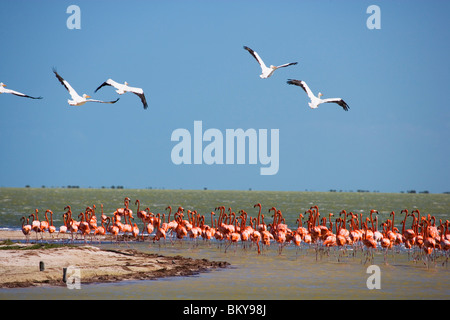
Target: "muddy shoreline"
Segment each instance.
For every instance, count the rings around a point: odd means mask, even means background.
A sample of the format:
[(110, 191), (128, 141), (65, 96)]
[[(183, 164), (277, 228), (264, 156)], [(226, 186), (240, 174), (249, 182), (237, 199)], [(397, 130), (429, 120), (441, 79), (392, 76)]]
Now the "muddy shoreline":
[[(15, 288), (47, 285), (54, 286), (67, 286), (63, 279), (63, 269), (68, 268), (79, 271), (81, 286), (85, 284), (114, 282), (128, 280), (148, 280), (169, 277), (188, 276), (212, 270), (229, 266), (229, 262), (221, 261), (210, 261), (206, 259), (195, 259), (178, 256), (165, 256), (140, 252), (134, 249), (101, 249), (92, 245), (72, 246), (63, 246), (55, 248), (48, 248), (28, 249), (34, 244), (16, 243), (11, 243), (0, 245), (0, 283), (0, 288)], [(0, 232), (0, 239), (5, 239), (4, 232)], [(12, 241), (15, 237), (5, 237)], [(18, 237), (23, 241), (23, 235)]]

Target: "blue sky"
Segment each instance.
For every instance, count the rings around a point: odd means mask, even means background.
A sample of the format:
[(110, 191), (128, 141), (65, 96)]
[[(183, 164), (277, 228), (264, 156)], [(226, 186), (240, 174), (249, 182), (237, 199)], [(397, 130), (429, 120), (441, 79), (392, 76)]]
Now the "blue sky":
[[(9, 88), (34, 96), (44, 96), (43, 100), (32, 100), (4, 94), (0, 95), (0, 185), (5, 187), (78, 185), (84, 187), (122, 185), (128, 188), (219, 189), (316, 191), (361, 189), (394, 192), (410, 190), (437, 192), (450, 191), (449, 157), (450, 115), (449, 103), (446, 99), (450, 82), (450, 29), (448, 25), (449, 1), (442, 1), (101, 1), (41, 1), (1, 0), (0, 23), (1, 48), (0, 79)], [(195, 120), (202, 121), (204, 131), (213, 127), (225, 134), (226, 129), (279, 129), (279, 172), (274, 175), (260, 175), (261, 164), (225, 165), (175, 165), (171, 159), (171, 152), (176, 143), (170, 140), (173, 130), (184, 128), (193, 133)], [(52, 73), (52, 66), (81, 94), (86, 93), (97, 99), (110, 100), (118, 97), (113, 88), (105, 87), (94, 94), (95, 89), (108, 78), (144, 89), (150, 109), (144, 110), (137, 96), (125, 93), (115, 105), (93, 104), (71, 107), (67, 104), (68, 94)], [(319, 90), (325, 97), (342, 97), (351, 107), (347, 113), (335, 104), (325, 104), (314, 110), (309, 109), (307, 96), (300, 88), (285, 84), (288, 78), (305, 80), (316, 94)], [(298, 65), (278, 70), (268, 79), (260, 79), (261, 68), (242, 46), (248, 46), (258, 52), (268, 65), (297, 61)], [(368, 6), (375, 4), (381, 9), (381, 30), (369, 30), (366, 26)], [(81, 30), (67, 29), (67, 6), (77, 4), (81, 11)]]

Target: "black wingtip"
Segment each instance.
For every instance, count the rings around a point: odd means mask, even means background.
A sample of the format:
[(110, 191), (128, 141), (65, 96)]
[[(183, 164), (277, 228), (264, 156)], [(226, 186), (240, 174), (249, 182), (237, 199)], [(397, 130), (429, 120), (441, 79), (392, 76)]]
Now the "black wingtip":
[(106, 81), (102, 83), (94, 92), (96, 92), (101, 88), (104, 86), (112, 86)]
[(344, 111), (348, 111), (350, 108), (346, 102), (344, 100), (342, 106), (344, 110)]
[(294, 85), (296, 85), (295, 81), (300, 81), (298, 80), (292, 79), (288, 79), (287, 82), (287, 84)]
[(95, 89), (94, 93), (96, 93), (104, 84), (105, 83), (102, 84), (98, 87)]
[(39, 96), (41, 97), (34, 97), (26, 95), (24, 96), (22, 97), (24, 97), (32, 99), (43, 99), (43, 97)]

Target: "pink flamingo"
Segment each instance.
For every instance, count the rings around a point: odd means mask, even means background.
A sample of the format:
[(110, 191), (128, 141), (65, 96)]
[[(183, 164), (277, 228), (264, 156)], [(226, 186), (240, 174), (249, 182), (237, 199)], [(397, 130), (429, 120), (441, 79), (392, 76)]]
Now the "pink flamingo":
[(48, 231), (52, 236), (53, 238), (53, 234), (56, 230), (56, 228), (53, 224), (53, 212), (51, 210), (47, 210), (49, 213), (50, 211), (50, 225), (48, 227)]
[(45, 213), (45, 219), (46, 219), (45, 221), (41, 221), (40, 224), (41, 232), (45, 232), (45, 230), (48, 230), (49, 224), (47, 213), (51, 210), (46, 210)]
[[(24, 216), (20, 219), (23, 220), (22, 225), (22, 231), (23, 233), (26, 237), (26, 241), (28, 244), (29, 240), (29, 235), (32, 229), (32, 227), (29, 223), (29, 218), (25, 218), (25, 216)], [(25, 226), (25, 219), (27, 224)]]

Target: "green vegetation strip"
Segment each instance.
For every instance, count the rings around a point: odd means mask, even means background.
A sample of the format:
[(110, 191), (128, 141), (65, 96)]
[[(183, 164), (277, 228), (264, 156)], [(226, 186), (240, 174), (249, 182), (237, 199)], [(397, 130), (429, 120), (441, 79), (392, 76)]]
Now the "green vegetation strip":
[(50, 249), (64, 247), (76, 247), (73, 245), (62, 244), (48, 243), (43, 243), (35, 244), (27, 246), (23, 246), (15, 244), (13, 241), (9, 240), (4, 240), (6, 241), (0, 241), (0, 250), (25, 250), (46, 249)]

